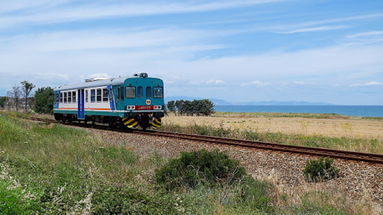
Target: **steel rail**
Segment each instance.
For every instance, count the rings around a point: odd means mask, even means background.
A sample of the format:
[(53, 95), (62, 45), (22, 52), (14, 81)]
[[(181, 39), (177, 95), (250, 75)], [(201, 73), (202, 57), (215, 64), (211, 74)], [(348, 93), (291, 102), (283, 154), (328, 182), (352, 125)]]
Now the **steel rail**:
[(240, 146), (242, 147), (263, 149), (264, 150), (269, 150), (285, 152), (304, 154), (327, 157), (339, 158), (344, 159), (370, 162), (375, 163), (379, 163), (383, 164), (383, 154), (379, 154), (360, 152), (340, 150), (331, 149), (316, 147), (311, 147), (291, 145), (282, 144), (266, 142), (227, 138), (211, 136), (188, 134), (178, 133), (158, 131), (154, 132), (146, 132), (136, 131), (136, 133), (150, 135), (189, 140), (203, 142), (207, 142), (219, 144)]
[[(147, 131), (137, 130), (129, 130), (129, 132), (144, 135), (158, 136), (162, 137), (180, 139), (192, 141), (205, 142), (217, 144), (237, 146), (242, 147), (276, 151), (293, 153), (310, 155), (343, 159), (350, 160), (361, 161), (373, 163), (378, 163), (383, 164), (383, 154), (368, 153), (351, 151), (339, 150), (316, 147), (312, 147), (300, 146), (266, 142), (260, 141), (255, 141), (211, 136), (191, 134), (179, 133), (175, 132), (155, 131), (151, 130)], [(85, 124), (80, 123), (76, 124), (69, 124), (82, 127), (109, 130), (120, 132), (127, 132), (127, 129), (113, 128), (99, 125)], [(57, 123), (57, 121), (50, 119), (44, 119), (33, 117), (28, 118), (28, 119), (50, 123)]]

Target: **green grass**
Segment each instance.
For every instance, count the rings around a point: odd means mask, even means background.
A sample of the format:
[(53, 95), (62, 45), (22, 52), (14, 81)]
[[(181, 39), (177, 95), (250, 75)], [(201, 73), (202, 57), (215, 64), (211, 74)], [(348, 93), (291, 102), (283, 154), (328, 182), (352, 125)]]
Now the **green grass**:
[(7, 181), (0, 179), (0, 210), (1, 214), (14, 215), (27, 215), (38, 212), (40, 211), (39, 202), (38, 204), (39, 196), (27, 197), (27, 195), (31, 196), (30, 191), (24, 190), (19, 187), (12, 187), (12, 184)]
[[(8, 174), (18, 180), (22, 187), (27, 186), (41, 194), (39, 201), (40, 209), (45, 214), (58, 214), (73, 211), (83, 207), (81, 202), (90, 194), (96, 196), (112, 187), (119, 186), (124, 187), (134, 183), (134, 177), (141, 173), (143, 168), (136, 162), (140, 159), (136, 154), (121, 147), (112, 147), (95, 138), (87, 130), (64, 127), (60, 125), (50, 125), (25, 121), (21, 121), (13, 116), (5, 116), (3, 113), (0, 117), (0, 135), (1, 139), (0, 146), (0, 163), (9, 166)], [(142, 196), (150, 196), (151, 189)]]
[(205, 125), (196, 125), (185, 127), (174, 124), (164, 124), (160, 129), (160, 130), (186, 133), (212, 136), (236, 138), (250, 140), (264, 141), (292, 145), (296, 145), (314, 147), (318, 147), (338, 149), (364, 152), (383, 153), (383, 143), (377, 139), (350, 138), (342, 137), (329, 137), (318, 135), (285, 134), (280, 132), (260, 132), (236, 129), (231, 129), (220, 127), (216, 127)]
[[(314, 214), (324, 214), (330, 209), (341, 214), (348, 212), (347, 208), (336, 209), (336, 205), (328, 205), (318, 202), (319, 207), (315, 207), (317, 200), (309, 199), (308, 203), (304, 203), (306, 197), (302, 197), (302, 203), (280, 205), (275, 203), (278, 198), (273, 185), (267, 182), (251, 179), (246, 179), (235, 185), (228, 184), (216, 187), (200, 186), (194, 189), (183, 189), (175, 191), (168, 191), (155, 183), (154, 172), (166, 164), (168, 160), (155, 153), (147, 158), (141, 158), (135, 153), (122, 146), (113, 146), (107, 142), (97, 138), (85, 129), (73, 128), (62, 126), (21, 120), (19, 115), (0, 112), (0, 215), (22, 214), (84, 214), (88, 212), (92, 214), (261, 214), (297, 214), (294, 212), (308, 211)], [(225, 131), (217, 130), (218, 135), (226, 135)]]

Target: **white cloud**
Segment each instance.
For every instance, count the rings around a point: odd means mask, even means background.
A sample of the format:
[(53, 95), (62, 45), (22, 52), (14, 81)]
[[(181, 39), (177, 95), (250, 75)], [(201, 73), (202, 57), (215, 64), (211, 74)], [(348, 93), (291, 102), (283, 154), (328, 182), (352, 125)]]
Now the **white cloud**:
[(90, 75), (86, 78), (111, 78), (109, 74), (105, 73), (95, 73)]
[(214, 85), (218, 85), (223, 84), (226, 82), (222, 80), (216, 80), (212, 79), (207, 81), (206, 80), (206, 84), (212, 85), (210, 84)]
[(245, 82), (240, 84), (240, 86), (244, 86), (242, 87), (249, 86), (254, 86), (258, 87), (267, 86), (269, 85), (269, 83), (261, 81), (251, 81), (249, 82)]
[(339, 18), (325, 19), (314, 21), (303, 22), (297, 25), (302, 26), (309, 26), (326, 24), (330, 24), (342, 22), (346, 22), (359, 20), (372, 19), (379, 18), (383, 17), (383, 13), (375, 13), (371, 14), (368, 14), (355, 16), (351, 16), (343, 17)]
[(212, 32), (207, 33), (202, 31), (196, 30), (168, 29), (138, 30), (104, 29), (95, 30), (65, 31), (61, 31), (50, 33), (17, 35), (12, 37), (0, 37), (0, 49), (12, 51), (39, 52), (77, 51), (104, 49), (118, 49), (131, 48), (154, 47), (166, 46), (171, 47), (176, 47), (181, 45), (186, 49), (185, 44), (189, 44), (195, 49), (220, 48), (211, 44), (206, 46), (200, 46), (193, 45), (193, 41), (203, 38), (207, 38), (215, 35), (218, 33)]
[(114, 17), (122, 16), (120, 17), (142, 16), (153, 15), (202, 12), (226, 9), (260, 4), (264, 4), (283, 1), (288, 1), (286, 0), (240, 0), (236, 1), (205, 2), (187, 1), (182, 1), (182, 3), (170, 3), (155, 1), (148, 3), (130, 3), (126, 1), (119, 1), (112, 3), (109, 1), (98, 1), (85, 4), (80, 4), (69, 9), (64, 7), (49, 8), (49, 10), (38, 10), (41, 5), (41, 3), (33, 5), (29, 3), (30, 7), (35, 6), (37, 11), (34, 13), (11, 15), (5, 15), (1, 16), (0, 26), (5, 27), (9, 27), (18, 26), (26, 24), (40, 24), (66, 22)]
[(362, 37), (377, 36), (383, 36), (383, 31), (367, 31), (369, 32), (365, 32), (354, 34), (348, 35), (345, 37), (350, 38), (357, 38)]
[[(358, 79), (381, 73), (383, 66), (383, 46), (379, 45), (369, 46), (338, 46), (289, 52), (273, 52), (257, 55), (226, 57), (211, 59), (200, 59), (190, 60), (189, 56), (197, 52), (186, 49), (177, 49), (177, 45), (172, 46), (167, 44), (157, 49), (150, 49), (127, 51), (115, 51), (109, 52), (102, 49), (89, 52), (46, 52), (46, 50), (56, 50), (51, 47), (43, 47), (39, 51), (37, 47), (44, 44), (36, 43), (33, 52), (21, 49), (22, 45), (16, 44), (13, 50), (11, 45), (5, 50), (0, 50), (0, 56), (2, 63), (0, 74), (12, 74), (12, 79), (18, 80), (31, 77), (31, 81), (42, 79), (36, 78), (36, 74), (65, 74), (66, 77), (58, 77), (50, 76), (50, 80), (43, 83), (58, 82), (67, 83), (71, 81), (76, 82), (80, 76), (87, 77), (96, 73), (106, 73), (111, 77), (133, 74), (139, 72), (144, 72), (178, 82), (180, 80), (198, 80), (202, 82), (197, 84), (222, 84), (226, 83), (253, 86), (260, 86), (277, 81), (294, 81), (299, 78), (301, 84), (306, 80), (301, 77), (314, 77), (309, 81), (314, 82), (316, 77), (334, 82), (341, 82), (343, 77), (350, 78), (354, 77)], [(8, 87), (8, 79), (0, 78), (0, 85), (4, 88)], [(184, 47), (189, 41), (180, 42), (180, 46)], [(96, 48), (99, 41), (93, 41)], [(168, 51), (168, 49), (176, 48), (176, 51)], [(77, 41), (80, 46), (81, 41)]]
[(348, 16), (339, 18), (325, 19), (310, 21), (300, 22), (302, 23), (285, 24), (277, 26), (269, 26), (257, 29), (257, 31), (261, 30), (262, 31), (269, 31), (279, 33), (290, 34), (295, 33), (310, 32), (325, 31), (342, 29), (349, 28), (352, 23), (345, 25), (331, 25), (333, 24), (342, 23), (346, 23), (352, 21), (364, 20), (381, 18), (383, 17), (383, 13), (372, 13), (374, 14), (369, 14), (354, 16)]
[(33, 11), (39, 9), (46, 9), (54, 7), (70, 1), (71, 0), (57, 0), (53, 1), (49, 0), (32, 0), (34, 1), (28, 0), (15, 0), (13, 1), (2, 1), (0, 4), (1, 5), (0, 10), (0, 14), (3, 13), (11, 13), (16, 11), (20, 12), (21, 11), (28, 11), (32, 10)]
[(353, 34), (347, 35), (344, 37), (344, 41), (348, 43), (350, 45), (371, 45), (383, 42), (383, 31), (366, 31), (368, 32), (364, 32)]
[(350, 85), (353, 87), (360, 87), (367, 86), (365, 87), (372, 86), (383, 86), (383, 82), (371, 81), (370, 82), (358, 83)]
[(349, 27), (347, 26), (343, 26), (344, 25), (340, 26), (323, 26), (315, 27), (305, 28), (301, 28), (293, 30), (287, 31), (278, 32), (278, 33), (285, 34), (301, 33), (312, 32), (326, 31), (335, 30), (344, 29)]
[(300, 85), (300, 86), (308, 84), (304, 81), (292, 81), (292, 84), (296, 85)]

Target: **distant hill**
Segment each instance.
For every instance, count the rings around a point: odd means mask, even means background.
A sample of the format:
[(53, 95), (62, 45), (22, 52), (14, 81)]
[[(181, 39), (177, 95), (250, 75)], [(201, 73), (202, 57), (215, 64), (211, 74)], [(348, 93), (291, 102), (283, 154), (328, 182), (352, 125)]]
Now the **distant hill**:
[(333, 104), (325, 103), (315, 102), (297, 101), (259, 101), (257, 102), (243, 102), (238, 104), (241, 105), (331, 105)]
[[(225, 100), (221, 99), (209, 98), (215, 105), (333, 105), (329, 103), (317, 102), (295, 101), (263, 101), (243, 102), (229, 102)], [(175, 96), (173, 97), (167, 97), (165, 98), (165, 102), (171, 101), (174, 100), (188, 100), (203, 99), (205, 98), (197, 97), (179, 97)]]

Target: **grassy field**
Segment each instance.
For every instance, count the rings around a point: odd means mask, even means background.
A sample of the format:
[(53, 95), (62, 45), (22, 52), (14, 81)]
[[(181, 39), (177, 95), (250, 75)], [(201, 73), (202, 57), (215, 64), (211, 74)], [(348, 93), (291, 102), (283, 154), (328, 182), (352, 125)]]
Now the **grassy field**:
[(163, 119), (163, 127), (160, 129), (175, 131), (238, 138), (274, 142), (286, 144), (321, 147), (357, 151), (379, 153), (383, 153), (383, 121), (379, 119), (367, 119), (348, 117), (331, 114), (291, 114), (257, 113), (217, 113), (212, 117), (176, 116), (171, 114)]
[(322, 192), (313, 192), (303, 193), (299, 200), (291, 199), (288, 194), (274, 192), (273, 185), (268, 182), (257, 181), (235, 185), (224, 185), (214, 188), (201, 186), (191, 190), (167, 191), (155, 183), (153, 176), (156, 169), (164, 165), (167, 160), (155, 154), (143, 158), (123, 147), (114, 146), (95, 137), (85, 129), (73, 128), (57, 125), (31, 122), (19, 119), (17, 114), (2, 112), (0, 118), (0, 214), (101, 214), (363, 214), (364, 208), (356, 208), (350, 203), (346, 202), (345, 198)]

